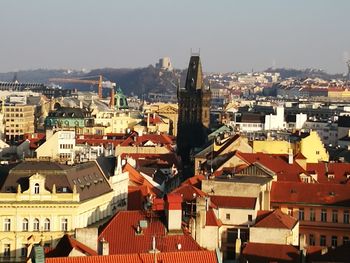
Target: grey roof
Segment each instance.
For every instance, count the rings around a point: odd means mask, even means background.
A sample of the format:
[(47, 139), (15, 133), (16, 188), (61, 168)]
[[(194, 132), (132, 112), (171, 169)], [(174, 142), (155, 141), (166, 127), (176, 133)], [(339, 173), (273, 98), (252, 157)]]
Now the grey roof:
[(89, 162), (72, 166), (57, 164), (59, 163), (44, 161), (31, 161), (29, 162), (23, 162), (19, 164), (11, 170), (0, 190), (0, 192), (6, 193), (7, 192), (16, 192), (18, 184), (20, 184), (22, 192), (29, 188), (29, 177), (36, 173), (46, 176), (45, 187), (48, 191), (52, 191), (54, 183), (55, 184), (57, 192), (65, 192), (72, 193), (75, 184), (77, 191), (80, 195), (80, 200), (82, 201), (97, 197), (108, 192), (112, 191), (112, 190), (103, 173), (98, 167), (97, 163), (93, 162)]

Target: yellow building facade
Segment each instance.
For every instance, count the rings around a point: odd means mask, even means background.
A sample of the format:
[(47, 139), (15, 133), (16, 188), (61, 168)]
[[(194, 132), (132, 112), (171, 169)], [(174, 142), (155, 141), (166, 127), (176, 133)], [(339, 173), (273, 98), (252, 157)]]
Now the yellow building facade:
[[(35, 243), (41, 242), (47, 247), (54, 247), (62, 236), (66, 233), (72, 233), (77, 228), (82, 228), (97, 223), (101, 220), (110, 216), (113, 212), (111, 206), (114, 196), (114, 192), (108, 181), (95, 163), (85, 164), (73, 169), (65, 168), (60, 170), (59, 165), (38, 162), (34, 164), (29, 163), (15, 171), (11, 170), (9, 175), (1, 189), (0, 198), (0, 262), (23, 262), (27, 255), (27, 247), (33, 238)], [(22, 182), (14, 189), (14, 181), (8, 177), (13, 177)], [(30, 170), (31, 166), (35, 167), (42, 165), (41, 169)]]

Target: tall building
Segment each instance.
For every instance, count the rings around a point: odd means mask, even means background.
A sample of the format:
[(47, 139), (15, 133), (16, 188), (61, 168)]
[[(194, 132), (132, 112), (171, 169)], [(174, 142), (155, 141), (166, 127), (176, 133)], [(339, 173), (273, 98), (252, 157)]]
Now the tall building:
[(185, 87), (178, 90), (179, 116), (178, 121), (177, 144), (178, 152), (180, 155), (184, 164), (188, 164), (190, 161), (190, 153), (194, 148), (203, 146), (207, 139), (207, 132), (210, 122), (210, 108), (211, 92), (209, 88), (204, 86), (201, 61), (199, 56), (191, 56), (186, 78)]

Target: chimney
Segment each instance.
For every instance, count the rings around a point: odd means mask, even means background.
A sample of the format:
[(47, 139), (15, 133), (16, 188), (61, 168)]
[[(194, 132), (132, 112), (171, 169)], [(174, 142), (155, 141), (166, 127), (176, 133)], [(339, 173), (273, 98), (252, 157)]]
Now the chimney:
[(97, 239), (98, 241), (98, 229), (96, 228), (79, 228), (75, 229), (75, 239), (80, 242), (84, 244), (90, 248), (97, 252), (98, 247)]
[(289, 148), (288, 151), (288, 162), (289, 164), (293, 164), (293, 150)]
[(99, 255), (109, 255), (109, 244), (103, 237), (99, 242)]
[(181, 230), (182, 220), (182, 199), (181, 195), (175, 194), (169, 194), (166, 196), (165, 205), (165, 210), (167, 221), (168, 231), (177, 231)]

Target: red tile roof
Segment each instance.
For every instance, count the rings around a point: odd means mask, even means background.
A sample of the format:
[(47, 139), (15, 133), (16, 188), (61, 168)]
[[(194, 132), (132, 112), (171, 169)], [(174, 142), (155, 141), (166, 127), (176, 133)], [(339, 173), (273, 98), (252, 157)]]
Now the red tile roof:
[(261, 243), (254, 243), (248, 242), (242, 250), (242, 254), (245, 259), (250, 262), (300, 262), (300, 253), (298, 249), (290, 245), (267, 244)]
[(288, 163), (288, 155), (275, 154), (253, 153), (244, 153), (237, 151), (235, 155), (247, 163), (247, 165), (256, 163), (259, 163), (275, 173), (278, 181), (287, 181), (300, 182), (300, 176), (299, 178), (300, 173), (305, 173), (305, 171), (296, 161), (291, 164)]
[(254, 227), (271, 228), (278, 228), (293, 229), (296, 224), (298, 221), (293, 217), (283, 213), (281, 210), (277, 209), (273, 211), (259, 211), (258, 214)]
[(172, 191), (172, 193), (176, 193), (181, 195), (183, 199), (183, 201), (188, 202), (195, 200), (196, 197), (203, 197), (207, 195), (206, 193), (199, 189), (191, 185), (188, 184), (184, 184)]
[(150, 160), (155, 160), (162, 161), (169, 164), (169, 166), (172, 166), (173, 164), (177, 167), (179, 167), (179, 160), (176, 154), (172, 152), (171, 153), (161, 154), (136, 153), (122, 153), (121, 156), (122, 159), (127, 159), (127, 157), (130, 157), (135, 160), (141, 159)]
[[(47, 263), (155, 263), (154, 254), (150, 253), (146, 253), (142, 254), (127, 254), (115, 255), (101, 256), (79, 257), (52, 258), (48, 258), (44, 261)], [(161, 263), (189, 263), (187, 262), (196, 263), (216, 263), (218, 262), (215, 251), (209, 251), (203, 250), (201, 251), (183, 251), (163, 253), (156, 253), (156, 262)]]
[(256, 198), (248, 197), (241, 197), (225, 196), (211, 195), (210, 198), (211, 205), (215, 207), (224, 208), (231, 208), (250, 209), (254, 209), (256, 204)]
[(80, 242), (76, 240), (67, 234), (65, 234), (60, 240), (54, 249), (48, 252), (45, 256), (48, 257), (65, 257), (69, 256), (69, 255), (73, 249), (75, 249), (79, 251), (88, 256), (93, 256), (98, 255), (98, 253), (92, 249)]
[(346, 184), (332, 184), (310, 183), (281, 182), (273, 182), (271, 192), (271, 203), (291, 203), (295, 204), (298, 203), (316, 205), (348, 206), (350, 206), (350, 186)]
[(131, 136), (121, 143), (121, 146), (134, 146), (136, 145), (141, 146), (145, 144), (146, 142), (150, 141), (154, 143), (155, 144), (166, 145), (170, 145), (174, 144), (174, 139), (172, 136), (164, 134), (147, 134), (139, 136), (135, 134), (132, 136)]
[(220, 227), (222, 224), (221, 220), (217, 218), (213, 209), (209, 209), (206, 213), (206, 226), (216, 226)]
[[(121, 211), (117, 213), (105, 227), (99, 236), (100, 241), (103, 237), (109, 244), (109, 250), (110, 254), (144, 253), (146, 253), (152, 248), (152, 238), (155, 237), (156, 241), (156, 248), (162, 252), (174, 252), (178, 250), (178, 244), (181, 244), (181, 251), (197, 251), (202, 249), (200, 247), (196, 242), (189, 234), (183, 233), (167, 235), (167, 230), (160, 217), (156, 214), (149, 214), (153, 216), (147, 216), (144, 212), (138, 211)], [(137, 235), (136, 231), (137, 225), (139, 225), (140, 220), (146, 220), (148, 225), (147, 227), (142, 229), (142, 233)]]
[[(347, 182), (347, 177), (348, 173), (350, 176), (350, 163), (308, 163), (307, 166), (307, 170), (311, 173), (316, 172), (317, 174), (317, 181), (321, 183), (338, 183), (336, 184)], [(334, 179), (333, 176), (327, 176), (330, 175), (334, 175)]]

